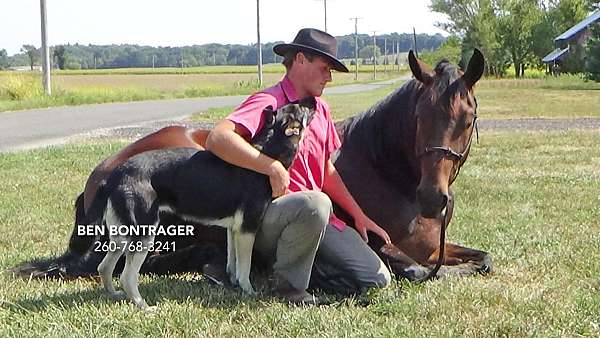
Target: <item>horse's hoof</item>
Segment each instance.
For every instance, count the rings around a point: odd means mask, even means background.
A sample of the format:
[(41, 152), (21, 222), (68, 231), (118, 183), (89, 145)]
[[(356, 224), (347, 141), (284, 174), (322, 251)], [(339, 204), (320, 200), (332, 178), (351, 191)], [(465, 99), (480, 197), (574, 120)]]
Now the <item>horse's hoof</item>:
[(419, 265), (412, 265), (407, 268), (401, 270), (400, 274), (402, 277), (407, 279), (412, 282), (419, 281), (426, 277), (429, 273), (431, 271), (427, 268), (423, 266)]
[(477, 270), (477, 272), (483, 275), (490, 274), (493, 270), (493, 265), (491, 256), (489, 254), (485, 254), (480, 267)]

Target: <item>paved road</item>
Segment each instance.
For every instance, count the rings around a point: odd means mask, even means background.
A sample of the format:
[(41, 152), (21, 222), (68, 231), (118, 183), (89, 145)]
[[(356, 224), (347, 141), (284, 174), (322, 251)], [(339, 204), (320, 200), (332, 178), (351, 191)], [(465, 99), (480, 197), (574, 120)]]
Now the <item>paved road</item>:
[[(148, 101), (125, 103), (116, 103), (89, 105), (69, 107), (59, 107), (4, 113), (0, 113), (0, 152), (34, 148), (44, 146), (63, 143), (66, 138), (98, 129), (141, 124), (152, 121), (169, 120), (178, 120), (197, 112), (212, 108), (238, 105), (247, 96), (227, 96), (219, 97)], [(372, 84), (357, 84), (327, 88), (325, 94), (333, 94), (352, 93), (373, 90), (390, 84), (408, 79), (408, 75), (400, 78)]]

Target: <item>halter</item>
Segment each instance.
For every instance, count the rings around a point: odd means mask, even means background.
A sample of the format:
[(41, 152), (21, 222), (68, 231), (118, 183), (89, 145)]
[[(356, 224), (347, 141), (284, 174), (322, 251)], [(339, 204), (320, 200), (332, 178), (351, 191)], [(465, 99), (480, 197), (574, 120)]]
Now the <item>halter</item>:
[[(439, 152), (443, 154), (440, 158), (450, 158), (453, 162), (453, 167), (452, 169), (455, 173), (449, 183), (450, 185), (457, 177), (461, 167), (465, 159), (467, 151), (469, 151), (472, 141), (474, 129), (476, 132), (477, 142), (479, 137), (476, 111), (474, 114), (473, 126), (470, 133), (469, 140), (463, 152), (459, 153), (448, 146), (449, 147), (438, 146), (428, 147), (416, 158), (420, 159), (424, 156), (430, 153)], [(445, 238), (446, 228), (449, 221), (448, 216), (447, 206), (445, 206), (446, 212), (444, 213), (440, 229), (440, 249), (437, 262), (433, 270), (432, 270), (424, 277), (416, 282), (419, 283), (429, 280), (435, 277), (440, 268), (443, 264), (445, 257), (444, 258), (445, 248)]]
[(464, 161), (466, 154), (469, 150), (472, 142), (473, 134), (474, 129), (476, 132), (477, 142), (479, 138), (479, 134), (477, 120), (477, 115), (478, 114), (474, 113), (473, 127), (470, 134), (468, 142), (464, 150), (460, 153), (454, 150), (450, 147), (436, 146), (427, 146), (423, 152), (416, 158), (420, 160), (423, 157), (431, 153), (442, 153), (440, 159), (445, 158), (450, 158), (453, 162), (453, 166), (452, 170), (454, 174), (449, 182), (449, 184), (453, 182), (457, 177), (460, 171), (461, 166)]

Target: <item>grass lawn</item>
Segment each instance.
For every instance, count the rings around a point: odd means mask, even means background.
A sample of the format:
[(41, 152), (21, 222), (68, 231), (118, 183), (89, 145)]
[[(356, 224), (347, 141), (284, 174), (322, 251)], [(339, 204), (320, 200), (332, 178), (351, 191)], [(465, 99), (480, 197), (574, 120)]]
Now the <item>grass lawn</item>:
[[(90, 280), (64, 281), (19, 280), (5, 274), (0, 275), (0, 336), (123, 336), (134, 337), (157, 336), (410, 336), (434, 337), (445, 336), (545, 336), (600, 336), (600, 262), (597, 251), (600, 246), (600, 197), (600, 136), (596, 131), (548, 132), (484, 132), (454, 186), (457, 199), (456, 215), (448, 231), (449, 240), (489, 251), (494, 258), (495, 271), (492, 275), (458, 279), (450, 278), (419, 285), (400, 282), (387, 289), (374, 291), (360, 297), (371, 302), (363, 307), (358, 299), (340, 300), (329, 306), (309, 308), (288, 307), (265, 295), (255, 299), (239, 292), (210, 285), (201, 277), (190, 275), (166, 277), (143, 276), (140, 289), (148, 301), (158, 305), (158, 312), (152, 315), (140, 312), (130, 303), (109, 301), (97, 282)], [(122, 143), (95, 142), (62, 147), (0, 155), (0, 269), (6, 269), (31, 258), (58, 254), (65, 248), (73, 217), (72, 202), (90, 171), (100, 159), (114, 152)]]
[[(585, 82), (575, 77), (564, 77), (560, 78), (540, 79), (483, 79), (476, 85), (475, 92), (479, 107), (478, 112), (481, 119), (500, 119), (542, 117), (551, 118), (600, 117), (600, 83)], [(330, 105), (334, 119), (341, 120), (360, 112), (364, 111), (393, 91), (399, 85), (394, 85), (371, 91), (352, 94), (338, 94), (324, 95), (323, 97)], [(191, 117), (192, 120), (218, 120), (228, 115), (236, 107), (226, 107), (199, 113)]]
[(557, 118), (590, 117), (600, 117), (600, 83), (586, 82), (575, 76), (569, 76), (565, 75), (557, 78), (552, 77), (541, 79), (487, 79), (476, 84), (476, 95), (480, 108), (479, 112), (482, 118), (498, 119), (532, 117)]

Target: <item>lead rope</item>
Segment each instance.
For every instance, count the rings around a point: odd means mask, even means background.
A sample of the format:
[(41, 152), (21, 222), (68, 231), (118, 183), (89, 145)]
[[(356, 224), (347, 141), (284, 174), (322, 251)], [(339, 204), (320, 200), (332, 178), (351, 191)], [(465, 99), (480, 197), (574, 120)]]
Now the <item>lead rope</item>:
[(418, 283), (422, 283), (432, 279), (436, 277), (437, 273), (443, 264), (445, 257), (445, 237), (447, 222), (448, 215), (448, 211), (446, 208), (446, 212), (443, 218), (440, 228), (440, 243), (439, 245), (440, 249), (438, 259), (435, 266), (433, 270), (430, 271), (428, 275), (421, 279), (416, 282)]
[[(445, 256), (445, 237), (446, 229), (448, 221), (448, 207), (446, 204), (446, 211), (443, 218), (440, 228), (440, 245), (439, 243), (440, 252), (434, 269), (430, 271), (428, 275), (421, 279), (416, 282), (422, 283), (432, 279), (436, 277), (437, 273), (443, 264)], [(479, 131), (477, 121), (477, 115), (475, 115), (474, 126), (477, 141), (478, 143), (479, 137)], [(460, 170), (461, 165), (460, 163), (453, 180), (457, 177)], [(472, 138), (472, 134), (467, 147), (470, 148)]]

